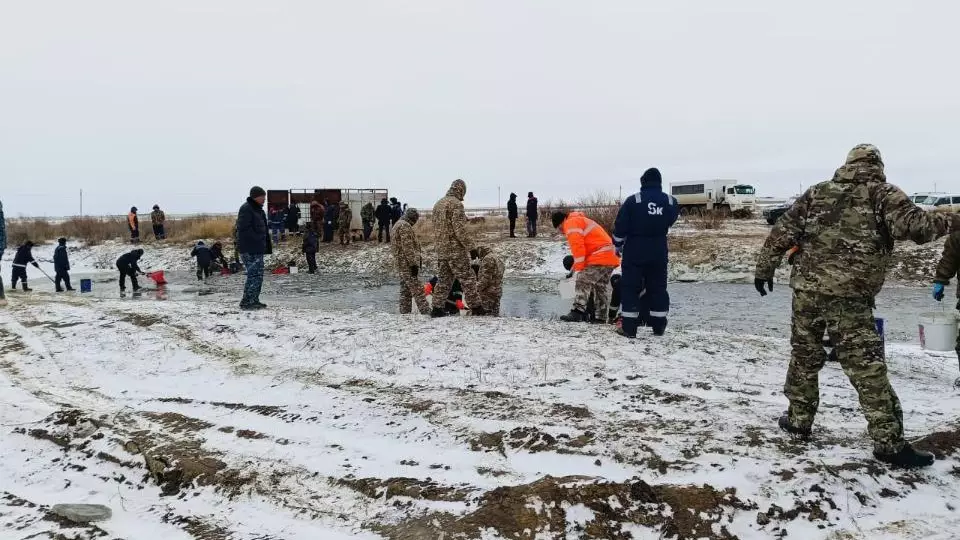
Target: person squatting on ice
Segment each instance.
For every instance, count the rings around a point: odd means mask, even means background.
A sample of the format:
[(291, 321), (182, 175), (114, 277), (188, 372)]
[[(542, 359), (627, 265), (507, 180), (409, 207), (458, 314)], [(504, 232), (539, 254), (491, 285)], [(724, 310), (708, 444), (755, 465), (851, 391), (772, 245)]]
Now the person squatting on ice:
[(353, 217), (352, 211), (346, 201), (340, 203), (340, 208), (338, 216), (338, 233), (340, 245), (349, 245), (351, 242), (351, 225)]
[(320, 239), (314, 222), (306, 223), (305, 231), (303, 235), (302, 246), (302, 252), (304, 253), (308, 266), (308, 274), (315, 274), (317, 269), (316, 255), (319, 248)]
[[(622, 326), (618, 333), (629, 338), (635, 338), (641, 322), (641, 313), (645, 314), (646, 322), (652, 329), (655, 336), (662, 336), (665, 332), (670, 304), (669, 294), (667, 289), (668, 269), (668, 245), (667, 234), (679, 216), (678, 200), (662, 191), (662, 178), (658, 169), (650, 168), (641, 176), (641, 191), (626, 198), (619, 211), (615, 222), (614, 241), (622, 256), (621, 305)], [(641, 291), (645, 291), (641, 300)]]
[(70, 268), (69, 260), (66, 243), (67, 243), (67, 238), (58, 238), (58, 245), (55, 249), (53, 258), (54, 262), (55, 276), (54, 280), (56, 292), (64, 292), (64, 285), (66, 291), (74, 291), (71, 284), (69, 272)]
[(141, 287), (138, 282), (137, 275), (144, 275), (139, 267), (138, 263), (144, 253), (143, 249), (135, 249), (118, 258), (116, 262), (116, 266), (119, 272), (119, 284), (121, 293), (126, 292), (126, 280), (128, 276), (131, 281), (133, 292), (137, 293)]
[(419, 213), (414, 207), (408, 207), (403, 216), (393, 228), (393, 251), (400, 280), (399, 305), (399, 313), (408, 314), (412, 312), (412, 302), (416, 303), (419, 313), (428, 314), (430, 310), (423, 288), (420, 284), (419, 277), (422, 259), (420, 243), (416, 235), (414, 227), (419, 219)]
[(250, 195), (244, 204), (239, 208), (236, 226), (237, 230), (237, 246), (241, 259), (246, 271), (246, 278), (243, 295), (240, 304), (241, 309), (248, 310), (262, 309), (267, 306), (259, 301), (263, 282), (264, 264), (264, 256), (272, 253), (273, 249), (267, 224), (267, 218), (263, 208), (267, 193), (260, 186), (254, 186), (250, 191)]
[(22, 291), (29, 292), (33, 290), (28, 287), (27, 272), (27, 265), (30, 264), (39, 269), (39, 265), (35, 260), (32, 253), (32, 249), (34, 246), (34, 242), (28, 240), (18, 248), (13, 260), (12, 267), (11, 290), (16, 290), (18, 280), (22, 282)]
[(601, 226), (578, 211), (569, 212), (557, 211), (551, 215), (552, 224), (565, 235), (574, 259), (573, 271), (577, 272), (573, 307), (569, 314), (559, 317), (564, 322), (587, 322), (590, 318), (586, 312), (588, 300), (593, 297), (596, 312), (593, 316), (599, 321), (605, 320), (609, 281), (613, 271), (621, 264), (616, 252), (611, 238)]
[(213, 257), (209, 248), (205, 245), (203, 241), (198, 241), (191, 253), (191, 257), (196, 257), (197, 263), (197, 279), (202, 280), (211, 276), (212, 270)]
[[(476, 258), (478, 254), (472, 239), (467, 230), (467, 222), (463, 202), (466, 192), (466, 184), (461, 178), (453, 182), (446, 195), (437, 202), (433, 209), (432, 217), (436, 231), (436, 241), (438, 261), (438, 283), (434, 293), (434, 298), (446, 298), (455, 279), (460, 281), (464, 291), (467, 305), (473, 315), (485, 315), (478, 289), (476, 277), (471, 267), (471, 259)], [(440, 317), (447, 315), (442, 308), (435, 306), (431, 312), (431, 316)]]
[(762, 297), (772, 290), (774, 274), (787, 250), (798, 245), (791, 276), (793, 292), (792, 354), (783, 390), (789, 401), (789, 410), (779, 420), (780, 429), (801, 438), (809, 438), (820, 401), (818, 375), (828, 358), (822, 342), (825, 330), (836, 347), (837, 359), (856, 391), (874, 443), (874, 456), (880, 461), (899, 467), (921, 467), (933, 464), (934, 455), (913, 449), (904, 439), (902, 408), (888, 377), (882, 340), (876, 329), (873, 311), (877, 294), (881, 291), (896, 241), (910, 240), (921, 245), (960, 229), (960, 215), (922, 211), (897, 187), (887, 183), (880, 151), (874, 145), (862, 144), (853, 148), (832, 179), (815, 185), (806, 191), (774, 226), (758, 257), (754, 284)]
[(486, 246), (479, 246), (477, 250), (479, 257), (479, 264), (477, 270), (478, 288), (482, 306), (487, 316), (499, 317), (500, 313), (500, 304), (502, 296), (502, 285), (505, 268), (503, 261), (498, 257)]

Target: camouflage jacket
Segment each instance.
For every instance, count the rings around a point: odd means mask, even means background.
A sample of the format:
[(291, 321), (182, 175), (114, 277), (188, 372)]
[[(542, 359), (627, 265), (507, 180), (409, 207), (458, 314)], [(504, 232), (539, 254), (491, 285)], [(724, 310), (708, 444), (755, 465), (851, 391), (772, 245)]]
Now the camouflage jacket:
[(165, 213), (161, 210), (153, 210), (151, 213), (151, 220), (153, 225), (164, 224), (166, 220)]
[(412, 223), (408, 218), (409, 210), (408, 213), (394, 225), (392, 231), (393, 237), (392, 248), (399, 273), (406, 273), (410, 271), (410, 268), (415, 266), (419, 268), (421, 265), (421, 247)]
[(434, 207), (432, 217), (435, 227), (437, 255), (441, 258), (460, 253), (467, 253), (473, 250), (475, 246), (473, 239), (467, 230), (467, 220), (462, 202), (466, 193), (466, 185), (463, 181), (458, 179), (453, 182), (445, 197), (439, 200)]
[(352, 221), (352, 210), (347, 206), (341, 206), (338, 217), (338, 224), (339, 228), (349, 228)]
[(499, 297), (502, 292), (502, 285), (504, 273), (504, 264), (500, 258), (495, 255), (486, 247), (481, 247), (478, 249), (480, 257), (480, 264), (478, 274), (478, 286), (480, 294), (485, 297), (491, 295)]
[(882, 289), (895, 241), (911, 240), (919, 244), (931, 241), (948, 233), (960, 217), (946, 214), (928, 213), (919, 208), (897, 187), (887, 183), (878, 151), (873, 146), (861, 145), (851, 151), (846, 164), (837, 170), (832, 180), (815, 185), (805, 192), (777, 223), (768, 237), (758, 258), (756, 279), (772, 279), (784, 253), (794, 246), (801, 248), (795, 259), (790, 285), (796, 290), (846, 298), (875, 297)]
[(361, 219), (363, 223), (373, 223), (375, 220), (375, 211), (374, 206), (370, 203), (366, 203), (361, 209)]
[[(936, 271), (935, 283), (940, 283), (944, 285), (948, 285), (953, 277), (955, 277), (960, 269), (960, 230), (950, 234), (945, 244), (941, 259), (938, 264)], [(960, 287), (958, 287), (957, 294), (960, 298)]]

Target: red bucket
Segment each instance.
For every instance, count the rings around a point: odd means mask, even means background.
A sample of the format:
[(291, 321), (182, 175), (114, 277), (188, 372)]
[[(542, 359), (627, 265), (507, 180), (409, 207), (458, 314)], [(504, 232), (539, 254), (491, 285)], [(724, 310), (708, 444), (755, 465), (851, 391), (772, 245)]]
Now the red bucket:
[(161, 271), (157, 271), (151, 272), (146, 274), (146, 276), (153, 280), (157, 285), (164, 285), (168, 282), (165, 280), (164, 271), (160, 270)]

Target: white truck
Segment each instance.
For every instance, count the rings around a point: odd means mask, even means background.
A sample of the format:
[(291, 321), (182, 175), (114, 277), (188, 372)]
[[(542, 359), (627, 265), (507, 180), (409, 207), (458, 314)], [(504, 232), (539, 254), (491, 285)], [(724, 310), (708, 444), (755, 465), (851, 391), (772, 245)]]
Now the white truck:
[(681, 210), (706, 209), (705, 210), (724, 209), (732, 211), (747, 210), (755, 211), (757, 206), (755, 190), (752, 186), (738, 183), (734, 180), (712, 180), (670, 183), (670, 192), (677, 200)]

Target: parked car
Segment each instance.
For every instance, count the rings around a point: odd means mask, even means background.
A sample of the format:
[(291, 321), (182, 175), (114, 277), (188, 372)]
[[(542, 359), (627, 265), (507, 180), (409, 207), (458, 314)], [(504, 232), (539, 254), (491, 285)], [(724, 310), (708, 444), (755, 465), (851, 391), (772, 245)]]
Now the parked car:
[(960, 194), (942, 194), (940, 195), (932, 195), (927, 197), (922, 201), (915, 204), (927, 211), (933, 210), (944, 211), (960, 212)]
[(791, 208), (796, 200), (796, 197), (788, 199), (784, 204), (773, 207), (767, 208), (763, 210), (763, 216), (769, 225), (774, 225), (781, 216)]

